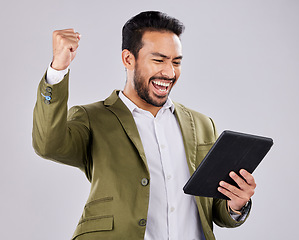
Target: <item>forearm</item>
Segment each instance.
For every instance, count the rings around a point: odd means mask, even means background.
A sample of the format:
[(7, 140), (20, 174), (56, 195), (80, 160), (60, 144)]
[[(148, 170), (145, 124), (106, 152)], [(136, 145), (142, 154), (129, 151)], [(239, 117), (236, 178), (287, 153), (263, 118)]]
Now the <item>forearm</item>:
[(81, 121), (67, 121), (68, 80), (68, 73), (63, 80), (57, 84), (51, 85), (46, 82), (45, 75), (43, 78), (38, 87), (37, 100), (34, 111), (33, 126), (33, 146), (36, 152), (42, 157), (84, 169), (86, 161), (87, 155), (86, 151), (89, 138), (88, 122), (85, 115), (84, 109), (78, 107), (78, 109), (71, 111), (79, 117)]

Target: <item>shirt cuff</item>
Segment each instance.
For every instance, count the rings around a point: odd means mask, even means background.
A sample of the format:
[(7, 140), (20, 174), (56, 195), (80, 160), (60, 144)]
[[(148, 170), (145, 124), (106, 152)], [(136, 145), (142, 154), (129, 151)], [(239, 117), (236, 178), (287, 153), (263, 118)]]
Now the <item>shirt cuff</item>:
[(236, 221), (244, 221), (249, 213), (252, 203), (251, 205), (251, 200), (248, 201), (248, 202), (242, 210), (243, 211), (238, 212), (234, 211), (230, 208), (229, 209), (230, 216)]
[(66, 69), (62, 70), (59, 71), (54, 69), (51, 67), (51, 62), (47, 70), (46, 79), (47, 83), (51, 84), (52, 85), (56, 84), (62, 81), (64, 77), (68, 72), (68, 66)]

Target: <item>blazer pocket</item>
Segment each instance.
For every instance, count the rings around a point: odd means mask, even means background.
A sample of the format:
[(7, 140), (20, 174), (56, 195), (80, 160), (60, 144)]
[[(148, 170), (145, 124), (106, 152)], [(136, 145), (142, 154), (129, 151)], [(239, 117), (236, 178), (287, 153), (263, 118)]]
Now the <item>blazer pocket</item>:
[(90, 217), (108, 215), (113, 215), (112, 212), (113, 197), (106, 197), (98, 199), (97, 199), (87, 203), (85, 206), (82, 217), (81, 219), (90, 218)]
[(114, 219), (112, 215), (109, 215), (105, 216), (98, 216), (82, 219), (79, 223), (73, 235), (72, 240), (81, 235), (92, 232), (108, 231), (113, 230)]
[(74, 239), (80, 235), (81, 235), (92, 232), (108, 231), (113, 230), (114, 221), (114, 217), (112, 213), (112, 211), (113, 197), (106, 197), (97, 199), (94, 200), (89, 202), (85, 205), (83, 213), (72, 239)]

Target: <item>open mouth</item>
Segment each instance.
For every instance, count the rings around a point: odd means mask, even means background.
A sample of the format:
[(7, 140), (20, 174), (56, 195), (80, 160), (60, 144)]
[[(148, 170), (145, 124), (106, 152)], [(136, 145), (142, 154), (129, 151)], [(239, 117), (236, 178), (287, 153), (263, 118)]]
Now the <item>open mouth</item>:
[(172, 83), (172, 81), (167, 81), (163, 80), (165, 81), (159, 80), (152, 80), (151, 82), (154, 87), (155, 92), (159, 95), (165, 95), (169, 92), (170, 86)]

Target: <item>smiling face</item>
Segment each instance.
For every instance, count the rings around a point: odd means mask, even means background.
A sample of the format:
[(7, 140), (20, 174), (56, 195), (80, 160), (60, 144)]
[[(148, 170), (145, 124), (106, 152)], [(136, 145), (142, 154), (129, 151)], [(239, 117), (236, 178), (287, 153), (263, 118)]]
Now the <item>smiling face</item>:
[(133, 65), (130, 72), (128, 68), (128, 79), (124, 93), (129, 98), (138, 106), (146, 110), (153, 107), (160, 108), (165, 103), (172, 88), (178, 79), (181, 71), (182, 49), (180, 39), (176, 34), (169, 32), (148, 31), (144, 33), (142, 38), (143, 46), (139, 51), (137, 61), (134, 57)]

